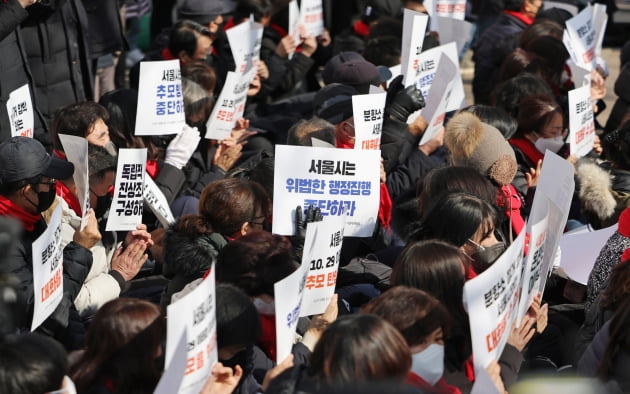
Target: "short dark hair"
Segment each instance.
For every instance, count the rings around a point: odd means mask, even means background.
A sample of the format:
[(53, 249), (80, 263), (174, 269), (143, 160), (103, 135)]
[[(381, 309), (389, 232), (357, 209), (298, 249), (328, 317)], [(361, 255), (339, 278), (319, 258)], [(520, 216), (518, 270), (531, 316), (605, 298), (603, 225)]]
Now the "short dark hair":
[(66, 134), (85, 138), (89, 135), (94, 124), (100, 119), (107, 123), (109, 117), (108, 110), (100, 104), (90, 101), (82, 102), (71, 104), (58, 110), (54, 115), (52, 123), (52, 131), (54, 138), (55, 149), (63, 151), (63, 147), (59, 139), (59, 134)]
[(255, 22), (260, 22), (263, 17), (270, 16), (272, 11), (272, 3), (268, 0), (238, 0), (234, 11), (233, 16), (234, 20), (238, 23), (243, 20), (249, 18), (252, 14)]
[(491, 94), (490, 99), (490, 104), (502, 108), (513, 117), (517, 119), (520, 102), (523, 98), (530, 95), (542, 93), (552, 95), (552, 91), (548, 84), (541, 78), (530, 73), (524, 72), (498, 85)]
[(192, 58), (197, 48), (198, 36), (204, 35), (210, 38), (211, 37), (211, 33), (208, 28), (198, 23), (191, 20), (181, 20), (174, 25), (170, 33), (168, 47), (171, 53), (174, 57), (178, 57), (179, 53), (183, 51)]
[(219, 253), (216, 269), (216, 278), (218, 282), (231, 283), (242, 289), (252, 298), (263, 294), (274, 295), (274, 283), (284, 278), (296, 270), (298, 266), (293, 254), (291, 242), (285, 237), (264, 231), (253, 231), (229, 243)]
[(254, 305), (248, 296), (240, 289), (234, 285), (222, 283), (218, 283), (216, 287), (216, 311), (217, 333), (217, 345), (219, 349), (234, 345), (252, 345), (258, 341), (261, 331), (261, 325), (258, 313)]
[(108, 150), (100, 146), (89, 144), (88, 147), (88, 158), (90, 178), (99, 182), (104, 178), (106, 172), (112, 171), (116, 171), (117, 165), (117, 157), (112, 155)]
[(311, 138), (316, 138), (335, 146), (335, 126), (323, 119), (316, 117), (309, 119), (303, 119), (294, 124), (288, 131), (287, 145), (300, 146), (312, 146), (312, 142)]
[(378, 66), (392, 67), (400, 63), (401, 57), (401, 38), (391, 35), (386, 36), (379, 36), (372, 38), (368, 38), (366, 41), (366, 45), (363, 54), (366, 60)]
[(512, 117), (503, 109), (498, 107), (481, 104), (468, 106), (462, 110), (467, 111), (472, 113), (478, 117), (482, 122), (491, 125), (501, 132), (505, 139), (511, 138), (515, 133), (518, 127), (516, 120)]
[(68, 363), (65, 351), (61, 344), (51, 338), (35, 333), (30, 333), (19, 335), (13, 335), (6, 338), (0, 343), (0, 392), (4, 393), (21, 394), (44, 393), (60, 389), (64, 378), (68, 370)]
[(411, 364), (411, 354), (406, 342), (398, 330), (385, 320), (375, 315), (356, 314), (352, 315), (341, 316), (324, 331), (311, 355), (309, 372), (323, 383), (347, 383), (372, 380), (404, 379), (410, 370)]
[(437, 298), (420, 289), (403, 286), (395, 286), (372, 300), (362, 308), (362, 312), (380, 316), (396, 327), (403, 336), (410, 347), (424, 344), (427, 337), (437, 329), (441, 327), (445, 337), (447, 336), (450, 322), (450, 318), (447, 311)]

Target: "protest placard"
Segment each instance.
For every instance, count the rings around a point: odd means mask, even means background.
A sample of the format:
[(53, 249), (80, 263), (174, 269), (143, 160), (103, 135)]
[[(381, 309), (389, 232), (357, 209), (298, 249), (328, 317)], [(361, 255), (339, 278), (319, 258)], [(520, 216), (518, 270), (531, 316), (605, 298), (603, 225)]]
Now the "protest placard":
[(88, 151), (88, 143), (86, 139), (81, 137), (63, 134), (59, 134), (59, 138), (62, 144), (66, 157), (69, 162), (73, 163), (74, 167), (73, 179), (76, 187), (76, 196), (79, 201), (81, 208), (81, 219), (80, 230), (83, 230), (87, 224), (89, 218), (86, 212), (90, 209)]
[(142, 224), (143, 205), (144, 181), (147, 153), (147, 148), (141, 149), (119, 149), (118, 162), (112, 202), (106, 227), (106, 231), (126, 231), (135, 230), (137, 225)]
[(43, 323), (55, 310), (63, 298), (63, 249), (61, 246), (61, 222), (62, 210), (60, 204), (54, 210), (47, 228), (32, 244), (33, 281), (34, 297), (34, 303), (33, 316), (31, 326), (31, 331), (33, 331)]
[(574, 168), (569, 162), (551, 151), (547, 150), (544, 157), (541, 173), (532, 205), (531, 214), (535, 217), (543, 217), (536, 212), (548, 212), (547, 237), (544, 248), (542, 267), (540, 273), (540, 282), (538, 290), (543, 292), (546, 281), (556, 255), (560, 238), (565, 228), (575, 187), (574, 174)]
[(473, 32), (473, 26), (470, 22), (450, 17), (439, 16), (431, 17), (431, 21), (436, 24), (436, 27), (431, 29), (439, 32), (440, 43), (445, 44), (452, 42), (455, 42), (459, 58), (463, 57), (470, 46)]
[(249, 82), (247, 76), (243, 76), (235, 72), (228, 72), (221, 92), (215, 104), (206, 124), (206, 130), (205, 138), (210, 139), (223, 140), (229, 136), (237, 121), (244, 112)]
[(404, 9), (403, 22), (403, 30), (401, 54), (401, 63), (403, 78), (403, 83), (405, 87), (409, 86), (415, 82), (423, 71), (423, 68), (431, 67), (436, 65), (422, 63), (420, 59), (425, 34), (428, 21), (428, 15), (407, 9)]
[(273, 233), (291, 236), (295, 231), (295, 210), (298, 205), (306, 209), (310, 204), (315, 208), (319, 207), (323, 216), (331, 215), (336, 216), (347, 215), (344, 234), (348, 236), (371, 237), (376, 221), (380, 196), (380, 150), (341, 149), (280, 145), (276, 145), (275, 154), (273, 214)]
[(432, 83), (432, 87), (426, 100), (426, 107), (422, 110), (422, 114), (428, 125), (421, 138), (420, 145), (424, 144), (431, 140), (440, 130), (443, 126), (446, 113), (446, 109), (452, 93), (455, 82), (455, 77), (457, 73), (457, 66), (442, 52), (439, 61), (439, 68)]
[(6, 103), (7, 113), (9, 117), (12, 137), (20, 136), (33, 138), (34, 128), (34, 111), (28, 83), (11, 92)]
[(322, 0), (302, 0), (300, 8), (300, 22), (304, 27), (307, 35), (320, 36), (323, 32), (324, 28), (324, 24)]
[(154, 61), (144, 61), (140, 63), (140, 70), (136, 124), (135, 135), (141, 136), (148, 135), (165, 135), (179, 133), (185, 124), (185, 118), (181, 80), (181, 73), (179, 59), (174, 60)]
[[(466, 4), (466, 0), (425, 0), (423, 4), (432, 20), (437, 16), (446, 17), (458, 20), (465, 20)], [(431, 28), (434, 29), (432, 23)]]
[(327, 307), (334, 294), (344, 233), (345, 216), (326, 216), (322, 222), (309, 223), (307, 226), (302, 261), (302, 265), (308, 267), (308, 275), (306, 280), (303, 298), (301, 306), (300, 316), (309, 316), (323, 313)]
[(154, 394), (170, 394), (177, 393), (181, 385), (185, 375), (187, 360), (187, 332), (183, 331), (178, 341), (168, 367), (164, 371), (153, 393)]
[(172, 303), (167, 308), (167, 336), (165, 358), (165, 369), (170, 367), (177, 349), (177, 345), (184, 332), (187, 336), (187, 350), (184, 375), (178, 394), (198, 394), (210, 373), (212, 366), (218, 361), (217, 348), (216, 319), (216, 290), (214, 265), (207, 277), (200, 282), (196, 288)]
[(291, 352), (300, 312), (308, 270), (307, 266), (302, 264), (297, 270), (288, 276), (274, 284), (274, 297), (275, 311), (276, 333), (276, 362), (278, 363), (285, 359)]
[(175, 220), (167, 200), (161, 190), (149, 175), (145, 173), (144, 183), (144, 201), (155, 215), (164, 228), (168, 228)]
[(615, 225), (595, 231), (573, 234), (566, 234), (561, 237), (560, 242), (560, 246), (562, 253), (560, 267), (569, 279), (581, 284), (586, 285), (595, 262), (601, 250), (607, 242), (608, 238), (614, 234), (618, 227), (616, 223)]
[(470, 324), (474, 364), (476, 370), (484, 369), (492, 360), (498, 360), (507, 342), (512, 325), (515, 320), (520, 291), (519, 287), (521, 278), (522, 262), (525, 232), (521, 232), (509, 248), (485, 271), (476, 277), (466, 282), (464, 286), (464, 304), (468, 312)]
[[(521, 325), (522, 321), (539, 290), (540, 274), (544, 253), (548, 223), (548, 216), (546, 215), (539, 220), (534, 217), (530, 217), (527, 226), (526, 234), (528, 234), (529, 243), (527, 249), (527, 255), (524, 262), (522, 278), (522, 286), (517, 316), (517, 326)], [(536, 220), (535, 224), (529, 224), (535, 221)], [(539, 214), (544, 213), (539, 211)]]
[(593, 13), (593, 7), (589, 4), (578, 14), (565, 22), (570, 45), (567, 49), (570, 53), (573, 60), (578, 65), (589, 70), (593, 70), (595, 63), (596, 32), (592, 21)]
[(373, 93), (375, 94), (357, 95), (353, 95), (352, 100), (354, 121), (355, 141), (354, 149), (380, 149), (380, 141), (387, 93)]
[[(289, 11), (288, 9), (289, 14), (288, 35), (292, 36), (297, 44), (300, 38), (299, 30), (298, 26), (300, 22), (300, 11), (299, 6), (296, 0), (291, 0), (288, 5)], [(288, 54), (290, 59), (294, 52)]]
[[(247, 20), (227, 30), (226, 32), (236, 67), (234, 71), (242, 75), (246, 74), (250, 74), (250, 78), (254, 76), (260, 61), (260, 50), (262, 41), (263, 27), (261, 24)], [(251, 78), (246, 82), (250, 83)], [(253, 69), (254, 73), (250, 73)]]
[(569, 118), (569, 133), (570, 153), (580, 157), (587, 155), (593, 148), (596, 137), (593, 110), (590, 97), (590, 86), (586, 85), (579, 88), (574, 89), (568, 92)]

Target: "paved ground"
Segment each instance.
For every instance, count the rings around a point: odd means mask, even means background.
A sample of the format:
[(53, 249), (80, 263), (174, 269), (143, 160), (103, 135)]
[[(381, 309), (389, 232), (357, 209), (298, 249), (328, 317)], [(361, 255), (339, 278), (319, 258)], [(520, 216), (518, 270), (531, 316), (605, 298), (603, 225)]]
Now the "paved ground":
[[(606, 81), (607, 90), (607, 94), (604, 100), (607, 106), (598, 119), (602, 125), (605, 124), (616, 98), (613, 88), (620, 70), (619, 48), (603, 48), (602, 52), (602, 56), (608, 64), (610, 74)], [(473, 53), (469, 51), (462, 61), (461, 66), (463, 80), (466, 93), (467, 105), (473, 104), (473, 98), (471, 89), (471, 85), (474, 72), (474, 64), (471, 59)]]

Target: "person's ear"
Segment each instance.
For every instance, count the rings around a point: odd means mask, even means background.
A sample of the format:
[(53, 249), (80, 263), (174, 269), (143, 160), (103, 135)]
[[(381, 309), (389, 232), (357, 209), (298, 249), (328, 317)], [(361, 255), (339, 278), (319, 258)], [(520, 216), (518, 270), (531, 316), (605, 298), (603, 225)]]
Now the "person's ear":
[(249, 222), (247, 221), (248, 222), (244, 222), (238, 232), (238, 233), (240, 236), (244, 236), (249, 232), (251, 231), (251, 227)]

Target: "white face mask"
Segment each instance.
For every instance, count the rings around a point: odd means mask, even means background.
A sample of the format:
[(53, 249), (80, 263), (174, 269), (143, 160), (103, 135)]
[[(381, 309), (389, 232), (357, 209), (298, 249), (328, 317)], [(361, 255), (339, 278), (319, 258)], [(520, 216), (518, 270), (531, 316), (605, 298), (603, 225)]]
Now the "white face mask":
[(556, 153), (561, 149), (564, 144), (564, 137), (560, 136), (550, 138), (545, 138), (541, 137), (536, 140), (535, 145), (538, 151), (544, 154), (547, 149), (555, 153)]
[(431, 385), (435, 385), (443, 375), (444, 365), (444, 353), (445, 355), (444, 345), (435, 344), (432, 344), (422, 351), (418, 353), (412, 354), (412, 364), (411, 371), (422, 378), (424, 380)]
[(46, 393), (47, 394), (77, 394), (76, 388), (73, 381), (67, 376), (64, 376), (64, 379), (62, 383), (62, 387), (61, 389)]
[(259, 313), (265, 315), (275, 315), (275, 302), (268, 303), (258, 297), (257, 297), (253, 299), (253, 303)]

